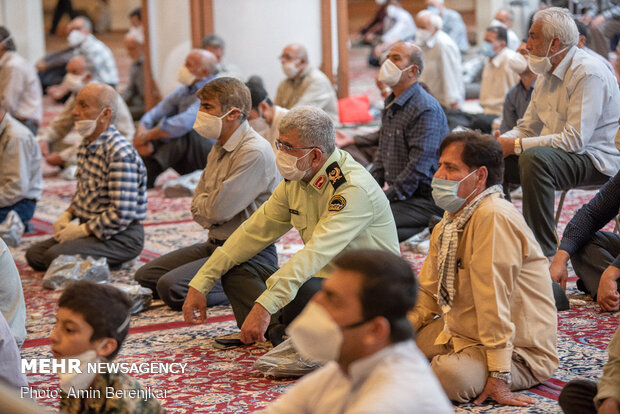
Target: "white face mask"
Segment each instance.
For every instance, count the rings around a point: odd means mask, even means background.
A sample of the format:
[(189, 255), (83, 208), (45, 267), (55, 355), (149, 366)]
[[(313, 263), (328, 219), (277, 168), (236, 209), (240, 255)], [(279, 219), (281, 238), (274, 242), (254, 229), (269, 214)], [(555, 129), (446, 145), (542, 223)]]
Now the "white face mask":
[(72, 30), (69, 35), (67, 39), (68, 43), (72, 46), (74, 47), (78, 46), (85, 40), (87, 36), (86, 34), (79, 30)]
[(410, 68), (414, 65), (411, 65), (401, 70), (396, 64), (387, 58), (381, 66), (378, 77), (378, 80), (383, 83), (390, 87), (392, 87), (399, 83), (402, 73)]
[(181, 83), (186, 86), (190, 86), (196, 81), (197, 77), (191, 73), (185, 65), (184, 65), (178, 70), (177, 80)]
[(515, 56), (508, 61), (508, 66), (514, 71), (518, 74), (520, 74), (524, 72), (528, 67), (528, 62), (525, 58), (525, 57), (518, 53)]
[(291, 339), (294, 347), (305, 358), (320, 363), (324, 363), (335, 360), (339, 357), (343, 340), (343, 335), (341, 329), (322, 306), (311, 300), (295, 320), (287, 327), (287, 332)]
[(97, 122), (103, 111), (99, 113), (99, 114), (95, 120), (80, 120), (75, 122), (75, 128), (78, 133), (84, 138), (90, 137), (95, 130), (97, 126)]
[(231, 108), (230, 110), (220, 117), (212, 115), (202, 111), (198, 112), (193, 128), (198, 134), (205, 138), (217, 140), (220, 137), (222, 125), (222, 119), (232, 112), (235, 108)]
[(303, 179), (307, 173), (311, 168), (311, 166), (304, 170), (300, 170), (297, 166), (297, 162), (303, 159), (311, 153), (312, 149), (307, 153), (303, 156), (299, 158), (284, 152), (278, 149), (276, 156), (276, 164), (279, 171), (283, 178), (292, 181), (299, 181)]
[(59, 386), (67, 395), (73, 387), (73, 392), (88, 388), (91, 384), (98, 372), (88, 372), (87, 367), (89, 363), (94, 363), (99, 361), (96, 350), (89, 350), (76, 356), (70, 357), (72, 359), (80, 359), (80, 366), (79, 366), (81, 373), (76, 372), (68, 373), (59, 373), (60, 382)]
[(299, 73), (301, 69), (297, 67), (296, 60), (291, 60), (293, 61), (289, 61), (282, 64), (282, 69), (287, 78), (292, 79), (296, 77)]
[(431, 38), (433, 34), (429, 31), (425, 29), (418, 29), (415, 35), (415, 43), (419, 44), (420, 45), (425, 45)]
[(63, 79), (62, 83), (69, 91), (74, 92), (78, 92), (83, 86), (83, 81), (86, 75), (78, 75), (70, 73), (67, 73)]
[(550, 56), (548, 55), (552, 42), (551, 42), (548, 47), (546, 55), (542, 57), (529, 53), (529, 66), (532, 72), (538, 75), (543, 75), (551, 69), (552, 65), (550, 59), (566, 50), (567, 48), (562, 49)]

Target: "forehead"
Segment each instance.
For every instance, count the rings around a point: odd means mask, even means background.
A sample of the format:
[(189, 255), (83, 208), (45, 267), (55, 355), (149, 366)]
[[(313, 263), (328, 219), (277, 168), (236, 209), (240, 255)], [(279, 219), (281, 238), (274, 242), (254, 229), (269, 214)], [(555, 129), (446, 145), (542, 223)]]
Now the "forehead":
[(63, 307), (59, 307), (57, 314), (57, 321), (64, 323), (71, 323), (77, 325), (81, 327), (87, 327), (92, 329), (92, 327), (87, 323), (82, 314), (75, 312), (68, 308)]
[(532, 37), (542, 37), (542, 28), (543, 24), (541, 20), (536, 20), (532, 25), (529, 31), (529, 36)]
[(464, 145), (462, 142), (453, 142), (446, 147), (440, 156), (440, 163), (448, 163), (461, 166), (466, 166), (462, 160), (462, 156)]
[(207, 97), (203, 98), (201, 98), (200, 102), (201, 106), (207, 106), (217, 108), (221, 107), (220, 106), (219, 100), (214, 96), (208, 95)]
[(296, 147), (298, 146), (300, 140), (299, 135), (297, 131), (293, 129), (291, 129), (283, 133), (282, 132), (279, 136), (279, 140), (284, 143), (290, 144), (291, 146)]
[(77, 101), (83, 103), (87, 104), (89, 106), (97, 106), (98, 102), (97, 95), (98, 89), (93, 87), (95, 85), (88, 85), (81, 89), (76, 98)]
[(496, 33), (492, 31), (486, 31), (484, 36), (485, 40), (496, 40), (497, 38), (497, 33)]
[(387, 56), (388, 58), (397, 59), (406, 59), (408, 58), (410, 54), (410, 50), (404, 44), (400, 43), (392, 47), (389, 52)]
[(282, 52), (282, 55), (285, 56), (297, 57), (299, 53), (298, 48), (293, 45), (289, 45), (285, 47)]
[(84, 69), (85, 69), (86, 65), (83, 59), (73, 59), (68, 62), (67, 66), (67, 70), (70, 71), (80, 71)]

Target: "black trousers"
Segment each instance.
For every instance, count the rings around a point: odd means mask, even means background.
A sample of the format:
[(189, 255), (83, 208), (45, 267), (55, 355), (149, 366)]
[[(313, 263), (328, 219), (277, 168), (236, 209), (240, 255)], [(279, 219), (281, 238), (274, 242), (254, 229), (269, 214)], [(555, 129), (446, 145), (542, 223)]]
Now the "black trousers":
[(593, 401), (597, 393), (597, 385), (595, 382), (587, 380), (573, 380), (566, 384), (566, 385), (562, 390), (559, 397), (558, 402), (565, 414), (596, 414), (597, 411)]

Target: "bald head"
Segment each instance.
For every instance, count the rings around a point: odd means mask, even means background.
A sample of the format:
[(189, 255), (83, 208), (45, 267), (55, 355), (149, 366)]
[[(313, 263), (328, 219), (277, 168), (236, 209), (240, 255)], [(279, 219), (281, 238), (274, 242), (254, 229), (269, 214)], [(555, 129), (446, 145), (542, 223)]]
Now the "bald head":
[(111, 111), (111, 122), (113, 122), (117, 111), (117, 92), (110, 86), (104, 83), (91, 83), (84, 86), (79, 93), (81, 97), (88, 100), (100, 112), (109, 107)]
[(202, 49), (192, 49), (186, 58), (185, 65), (190, 72), (198, 78), (201, 79), (217, 74), (218, 70), (218, 64), (217, 57), (212, 52)]
[(76, 56), (69, 60), (66, 66), (67, 72), (77, 75), (83, 75), (88, 70), (86, 60), (80, 56)]
[(283, 49), (281, 58), (288, 57), (291, 59), (299, 59), (306, 63), (308, 62), (308, 55), (305, 46), (297, 43), (293, 43), (288, 45)]

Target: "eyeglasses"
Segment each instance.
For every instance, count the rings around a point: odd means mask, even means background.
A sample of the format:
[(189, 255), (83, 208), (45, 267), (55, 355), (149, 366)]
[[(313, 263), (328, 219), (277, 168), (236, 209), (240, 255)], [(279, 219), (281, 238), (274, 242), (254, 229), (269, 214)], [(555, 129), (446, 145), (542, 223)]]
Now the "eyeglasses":
[(284, 143), (282, 143), (278, 138), (275, 142), (276, 149), (279, 150), (291, 151), (295, 150), (310, 149), (319, 148), (315, 146), (307, 147), (293, 147), (288, 144)]
[(284, 60), (289, 61), (298, 59), (298, 57), (296, 56), (291, 55), (287, 54), (284, 54), (280, 56), (279, 55), (277, 59), (280, 60)]

